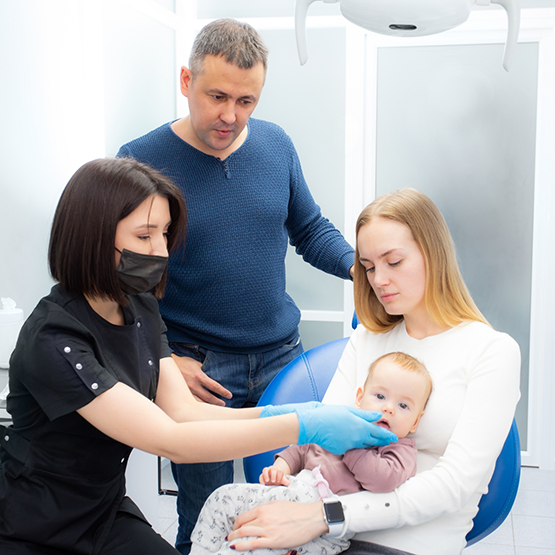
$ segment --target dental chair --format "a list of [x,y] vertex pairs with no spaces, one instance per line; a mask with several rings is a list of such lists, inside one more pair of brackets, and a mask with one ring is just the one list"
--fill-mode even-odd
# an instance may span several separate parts
[[[269,404],[274,405],[312,401],[321,401],[333,376],[348,339],[344,338],[315,347],[305,352],[290,363],[277,375],[264,392],[258,404],[260,407]],[[466,536],[467,546],[472,545],[490,534],[500,526],[508,515],[514,502],[519,485],[521,461],[519,436],[516,424],[514,420],[511,429],[496,463],[495,471],[489,484],[489,492],[481,497],[478,512],[473,521],[473,527]],[[243,463],[246,481],[256,484],[263,467],[271,465],[279,449],[245,458]],[[352,327],[356,326],[355,318]]]

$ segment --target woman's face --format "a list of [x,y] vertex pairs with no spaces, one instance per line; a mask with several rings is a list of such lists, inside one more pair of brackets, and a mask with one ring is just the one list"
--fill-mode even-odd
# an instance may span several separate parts
[[360,263],[364,266],[369,283],[387,313],[391,315],[402,315],[406,318],[419,315],[426,316],[427,312],[424,305],[424,300],[426,281],[426,271],[424,258],[408,227],[401,223],[387,218],[378,217],[360,229],[357,238]]
[[[165,197],[157,196],[151,196],[142,203],[130,214],[119,222],[116,229],[115,248],[122,252],[124,248],[135,253],[162,256],[168,256],[167,243],[167,232],[171,222],[169,202]],[[116,264],[119,263],[120,254],[116,250]]]

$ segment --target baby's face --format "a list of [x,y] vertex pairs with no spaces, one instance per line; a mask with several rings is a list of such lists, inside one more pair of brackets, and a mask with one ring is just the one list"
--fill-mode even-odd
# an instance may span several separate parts
[[385,428],[396,434],[398,438],[403,438],[416,430],[420,418],[423,413],[427,395],[427,387],[424,378],[416,372],[406,370],[390,360],[386,359],[378,363],[366,385],[364,392],[361,387],[357,392],[357,406],[364,410],[381,412],[384,416],[376,424]]

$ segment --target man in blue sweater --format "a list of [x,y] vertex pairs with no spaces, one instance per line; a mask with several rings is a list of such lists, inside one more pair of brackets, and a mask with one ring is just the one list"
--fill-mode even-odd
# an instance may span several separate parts
[[[353,250],[334,226],[322,216],[304,179],[298,157],[290,138],[277,125],[250,117],[260,98],[267,69],[267,49],[257,32],[249,25],[232,20],[218,20],[204,27],[195,40],[188,67],[182,67],[180,81],[182,93],[188,98],[190,115],[162,126],[122,147],[117,155],[132,157],[149,164],[167,175],[181,188],[188,206],[187,242],[185,253],[171,256],[165,296],[160,305],[174,357],[191,391],[200,401],[235,407],[253,406],[276,373],[303,351],[298,329],[300,311],[286,292],[285,257],[289,240],[303,258],[316,268],[344,279],[349,279],[354,257]],[[176,547],[184,555],[190,551],[190,535],[205,500],[214,489],[233,480],[233,466],[231,462],[171,466],[179,490],[178,501],[179,525]]]

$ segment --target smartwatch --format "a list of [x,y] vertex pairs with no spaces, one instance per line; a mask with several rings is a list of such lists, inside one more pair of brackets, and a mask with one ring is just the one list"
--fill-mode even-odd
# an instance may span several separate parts
[[342,503],[336,499],[329,498],[327,499],[323,499],[323,505],[324,517],[329,529],[328,535],[332,537],[337,537],[341,535],[344,527],[345,519]]

